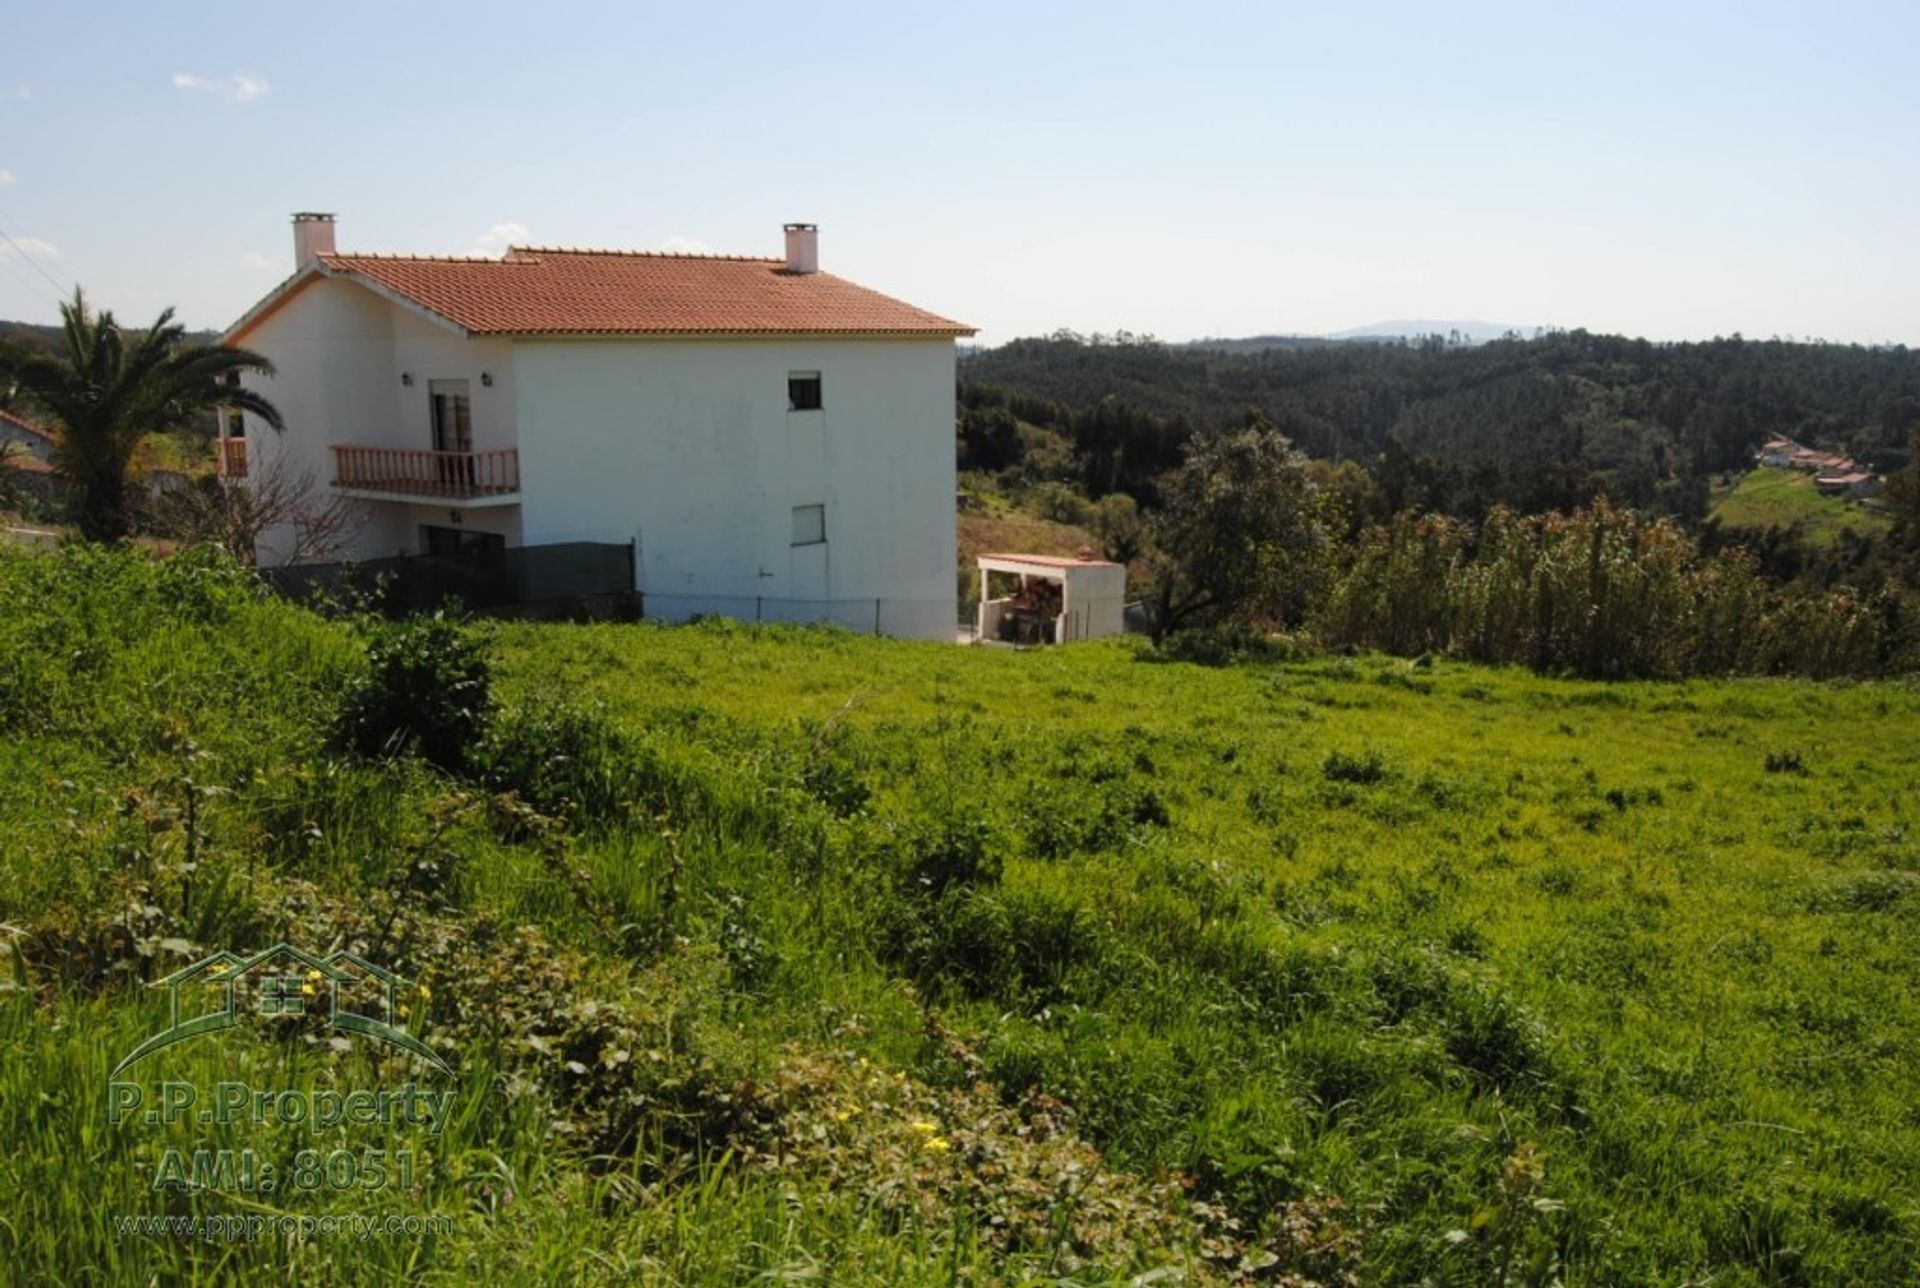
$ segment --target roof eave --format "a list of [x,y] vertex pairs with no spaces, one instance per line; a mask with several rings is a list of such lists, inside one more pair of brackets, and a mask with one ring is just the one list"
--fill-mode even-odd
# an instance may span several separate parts
[[586,339],[679,339],[684,338],[783,339],[824,338],[833,339],[948,340],[977,335],[977,328],[956,327],[952,329],[838,329],[816,328],[778,330],[750,328],[689,328],[630,330],[596,329],[500,330],[478,329],[468,333],[477,337],[516,340]]
[[470,338],[476,333],[408,296],[372,278],[348,268],[336,268],[321,260],[298,271],[275,288],[222,334],[219,343],[226,347],[235,347],[248,334],[283,307],[310,284],[322,278],[345,280],[367,289],[392,304],[457,335]]

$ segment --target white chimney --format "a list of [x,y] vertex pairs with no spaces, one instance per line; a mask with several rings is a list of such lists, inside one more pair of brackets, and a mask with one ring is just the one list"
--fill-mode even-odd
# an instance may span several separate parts
[[332,213],[300,212],[293,215],[296,272],[311,266],[319,255],[335,253],[335,217]]
[[784,226],[787,271],[794,274],[805,275],[818,272],[818,235],[816,225],[809,223],[789,223]]

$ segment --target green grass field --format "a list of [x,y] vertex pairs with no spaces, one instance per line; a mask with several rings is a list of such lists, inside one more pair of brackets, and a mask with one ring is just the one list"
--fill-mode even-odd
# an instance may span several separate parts
[[[889,642],[792,627],[488,626],[496,713],[480,768],[449,776],[413,758],[375,764],[330,749],[329,731],[366,665],[359,626],[257,598],[217,566],[71,555],[0,558],[0,932],[11,950],[0,1030],[0,1262],[17,1282],[871,1283],[1884,1284],[1914,1282],[1920,1226],[1920,690],[1908,683],[1705,682],[1607,685],[1363,655],[1204,669],[1122,642],[1030,653]],[[142,982],[212,949],[286,940],[356,948],[431,986],[411,1024],[458,1067],[446,1128],[110,1122],[108,1069],[165,1015]],[[422,1065],[286,1021],[197,1038],[157,1057],[141,1078],[328,1090],[434,1081]],[[301,1150],[414,1152],[407,1186],[249,1192],[153,1184],[164,1149],[218,1145],[289,1161]],[[444,1216],[446,1227],[400,1237],[271,1236],[243,1243],[115,1231],[116,1213]]]
[[1884,534],[1890,524],[1886,517],[1845,498],[1824,496],[1815,489],[1812,475],[1801,471],[1758,467],[1741,476],[1731,489],[1717,495],[1710,516],[1729,529],[1789,528],[1799,525],[1803,540],[1816,547],[1830,546],[1843,530],[1850,529],[1862,536]]

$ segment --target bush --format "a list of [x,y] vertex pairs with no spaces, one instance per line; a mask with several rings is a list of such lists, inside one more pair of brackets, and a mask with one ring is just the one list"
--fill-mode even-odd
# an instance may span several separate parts
[[489,660],[482,642],[460,624],[439,613],[375,627],[367,645],[368,673],[349,691],[339,714],[336,742],[362,756],[386,758],[414,752],[441,769],[456,773],[466,771],[487,729],[492,704]]
[[1389,771],[1381,755],[1376,751],[1370,750],[1362,755],[1348,755],[1337,750],[1329,753],[1322,765],[1323,776],[1330,781],[1367,785],[1379,783],[1388,777]]
[[1305,653],[1297,644],[1283,636],[1245,626],[1227,625],[1179,630],[1166,636],[1148,657],[1157,660],[1192,663],[1198,665],[1216,667],[1247,663],[1268,663],[1299,660]]
[[999,850],[1005,841],[994,828],[976,819],[962,818],[941,825],[917,818],[903,826],[891,840],[903,890],[910,895],[941,896],[951,887],[988,888],[999,884],[1003,865]]
[[539,812],[556,817],[605,823],[618,819],[633,801],[636,755],[624,737],[598,712],[541,697],[505,709],[491,724],[469,763],[483,784],[496,791],[511,791]]

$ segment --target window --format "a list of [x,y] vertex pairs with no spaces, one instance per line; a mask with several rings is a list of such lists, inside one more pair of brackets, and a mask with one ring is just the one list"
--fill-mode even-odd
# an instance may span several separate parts
[[244,414],[237,412],[228,412],[227,417],[227,435],[231,438],[242,438],[246,435]]
[[472,431],[471,408],[467,382],[463,380],[430,381],[432,417],[433,447],[436,452],[472,452]]
[[790,372],[788,381],[789,393],[789,411],[817,410],[822,408],[822,385],[820,372]]
[[826,542],[824,505],[815,504],[792,507],[792,545],[797,546],[820,544]]

